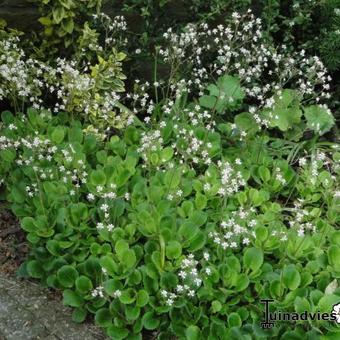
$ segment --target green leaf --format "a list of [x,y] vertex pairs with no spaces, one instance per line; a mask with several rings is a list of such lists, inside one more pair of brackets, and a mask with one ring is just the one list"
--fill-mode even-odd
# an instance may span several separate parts
[[148,212],[144,210],[140,212],[139,212],[137,216],[138,219],[140,223],[139,228],[140,231],[143,235],[147,236],[151,236],[157,233],[157,226],[155,221],[149,212]]
[[58,6],[52,10],[53,19],[56,24],[58,24],[62,21],[66,14],[65,15],[65,11],[64,7],[60,6]]
[[132,249],[128,249],[123,252],[123,257],[121,261],[121,262],[127,269],[131,269],[135,265],[136,261],[136,257],[135,253]]
[[253,271],[255,271],[259,269],[262,266],[263,262],[263,251],[257,248],[247,248],[245,252],[243,257],[243,261],[245,268],[250,269]]
[[170,272],[162,272],[161,276],[160,285],[162,287],[166,289],[167,290],[172,290],[176,288],[178,284],[178,278],[174,273]]
[[107,280],[103,283],[104,289],[107,294],[111,296],[117,291],[115,290],[121,290],[122,288],[121,283],[119,281],[111,279],[110,279],[108,280]]
[[197,234],[199,230],[196,224],[195,224],[191,222],[184,222],[180,227],[178,231],[178,235],[185,240],[190,240],[194,238]]
[[205,195],[198,193],[197,192],[195,200],[195,204],[197,208],[197,209],[202,210],[207,206],[207,199]]
[[181,217],[187,217],[191,216],[193,211],[194,211],[194,206],[192,202],[190,201],[184,201],[182,204],[181,208],[183,209],[184,214],[185,215]]
[[194,252],[204,247],[204,246],[206,242],[206,235],[204,232],[198,231],[198,233],[191,239],[190,240],[188,249],[190,252]]
[[228,317],[228,323],[229,327],[240,327],[242,325],[242,321],[238,313],[232,312],[234,313],[230,313]]
[[166,246],[166,256],[170,259],[174,259],[178,258],[181,255],[182,251],[182,247],[180,243],[176,241],[170,241]]
[[143,290],[143,289],[139,291],[138,290],[136,302],[137,306],[142,307],[149,303],[149,295],[146,290]]
[[137,320],[140,315],[140,308],[135,306],[126,305],[125,308],[125,315],[128,321],[133,321]]
[[78,274],[77,270],[73,267],[69,265],[65,265],[59,269],[57,273],[57,277],[60,283],[63,287],[71,288],[74,284],[76,279],[78,278]]
[[114,325],[112,325],[107,328],[107,334],[111,337],[109,338],[117,340],[124,339],[129,335],[129,331],[127,329],[118,327]]
[[83,276],[80,276],[76,279],[75,284],[77,291],[78,291],[82,294],[85,294],[91,290],[92,290],[93,287],[92,282],[88,277],[81,275]]
[[130,144],[134,144],[138,142],[139,138],[139,130],[135,127],[133,125],[129,125],[125,130],[124,134],[124,138],[127,143]]
[[64,305],[74,307],[81,307],[83,303],[83,300],[81,296],[72,290],[66,289],[63,293],[63,301]]
[[161,160],[162,162],[166,162],[172,159],[173,155],[173,149],[171,147],[168,147],[164,148],[161,152]]
[[77,323],[82,323],[86,318],[87,314],[87,310],[84,308],[77,308],[73,310],[72,316],[72,320]]
[[136,296],[135,291],[131,288],[127,289],[122,291],[120,296],[119,297],[120,302],[124,304],[129,304],[133,303],[136,299]]
[[284,267],[282,277],[284,285],[291,290],[294,290],[298,288],[300,284],[301,280],[300,274],[295,265],[294,264],[290,264],[290,265]]
[[111,275],[114,275],[117,269],[117,265],[114,260],[113,261],[112,255],[105,255],[100,258],[100,263],[103,268]]
[[306,298],[302,298],[298,296],[297,296],[294,301],[294,307],[296,312],[298,313],[302,313],[305,311],[309,312],[310,310],[311,312],[311,308],[310,304]]
[[1,116],[2,121],[7,125],[12,124],[10,123],[14,123],[15,119],[13,114],[10,111],[6,110],[4,111],[2,111]]
[[36,260],[32,260],[28,262],[26,268],[28,273],[31,277],[39,279],[43,277],[44,275],[44,271],[41,264],[37,261]]
[[108,156],[107,151],[105,150],[101,150],[96,153],[96,157],[99,163],[104,164],[106,163]]
[[199,98],[199,102],[200,106],[210,109],[213,109],[215,106],[217,102],[217,98],[213,96],[209,95],[203,95],[203,96]]
[[304,114],[307,121],[307,127],[320,135],[321,135],[329,131],[335,123],[334,117],[329,109],[324,107],[320,105],[313,105],[304,108]]
[[129,249],[129,245],[125,240],[119,239],[115,244],[115,250],[118,257],[120,261],[122,261],[124,256],[124,252]]
[[50,26],[54,23],[53,22],[50,18],[45,16],[46,17],[40,17],[38,20],[42,25],[46,26]]
[[200,328],[195,325],[190,325],[185,331],[185,335],[187,340],[199,340],[200,338]]
[[37,229],[34,223],[34,219],[31,217],[24,217],[21,222],[21,225],[22,229],[28,232],[33,232]]
[[217,113],[221,113],[227,109],[235,109],[239,107],[242,102],[243,98],[245,97],[245,93],[241,86],[238,78],[229,75],[225,75],[218,78],[216,85],[212,84],[207,87],[208,92],[209,90],[209,95],[202,96],[199,100],[200,105],[209,109],[215,109]]
[[106,176],[104,172],[105,171],[99,170],[95,170],[91,173],[90,178],[90,180],[92,185],[96,186],[100,185],[101,186],[105,185],[106,181]]
[[64,18],[61,23],[61,26],[63,30],[70,34],[73,32],[74,26],[74,22],[72,18],[68,17],[69,18]]
[[273,120],[278,128],[282,131],[286,131],[294,126],[294,124],[298,124],[300,122],[301,116],[302,114],[300,109],[294,108],[289,108],[285,109],[276,109],[273,113],[274,117]]
[[83,139],[83,132],[80,126],[74,126],[70,128],[68,132],[68,140],[73,143],[78,142],[78,143],[82,143]]
[[258,168],[258,172],[260,177],[263,182],[267,182],[269,181],[271,176],[270,172],[268,168],[262,165]]
[[159,157],[157,153],[155,152],[153,153],[151,153],[150,158],[152,165],[156,165],[154,166],[158,165],[159,161]]
[[54,128],[51,135],[51,139],[54,143],[59,144],[62,142],[65,136],[65,128],[61,126],[58,126]]
[[27,235],[27,239],[30,243],[34,244],[34,245],[38,243],[40,239],[35,233],[28,233]]
[[208,215],[204,212],[195,210],[191,215],[189,221],[189,223],[193,223],[195,226],[200,227],[204,225],[206,223]]
[[12,198],[14,202],[21,204],[25,202],[26,198],[25,194],[22,189],[18,186],[16,185],[11,188],[11,194],[10,192],[11,198]]
[[221,301],[215,300],[212,302],[211,309],[213,313],[215,313],[219,312],[222,308],[222,304],[219,302]]
[[328,257],[328,261],[329,263],[335,270],[336,271],[340,272],[340,250],[339,246],[333,245],[331,246],[330,246],[327,253]]
[[149,188],[148,189],[148,196],[152,202],[159,203],[162,198],[162,197],[164,193],[163,188],[160,186],[156,186],[154,185]]
[[0,152],[0,157],[5,161],[9,163],[13,162],[14,161],[16,157],[16,153],[15,149],[11,148],[6,148],[8,149],[2,150]]
[[180,183],[181,177],[182,168],[174,168],[169,170],[168,170],[165,175],[164,181],[165,185],[168,189],[174,189],[178,187]]
[[112,316],[109,309],[107,308],[102,308],[98,310],[95,315],[95,323],[102,327],[107,327],[111,325],[112,323]]
[[55,256],[59,256],[60,247],[58,241],[51,239],[47,241],[46,246],[47,250],[53,255]]
[[91,257],[87,259],[85,263],[85,272],[87,276],[91,278],[96,279],[100,276],[102,272],[102,268],[101,267],[98,259],[93,257]]
[[239,274],[236,279],[235,285],[236,291],[240,292],[241,291],[245,290],[248,286],[249,284],[249,280],[248,275],[244,274]]
[[145,329],[149,330],[153,330],[158,328],[160,321],[155,315],[153,312],[149,311],[150,312],[145,313],[143,317],[142,318],[142,322]]
[[252,134],[256,133],[260,129],[258,124],[252,114],[251,114],[247,112],[243,112],[235,116],[235,123],[238,128],[242,131],[244,131],[248,133],[248,134]]
[[299,107],[299,95],[296,91],[288,89],[284,89],[279,97],[278,95],[274,96],[274,104],[273,108],[263,110],[262,113],[267,121],[268,119],[270,127],[278,127],[282,131],[286,131],[294,126],[300,122],[302,113]]
[[78,224],[82,221],[85,221],[88,217],[88,209],[86,204],[81,202],[79,203],[71,204],[69,207],[73,223],[77,225]]
[[340,303],[340,297],[339,295],[331,294],[329,295],[325,295],[322,297],[321,298],[318,303],[317,310],[319,310],[322,314],[322,312],[326,312],[330,313],[331,312],[334,305]]
[[159,271],[162,271],[163,268],[162,257],[161,253],[159,251],[155,251],[153,252],[151,257],[152,261]]

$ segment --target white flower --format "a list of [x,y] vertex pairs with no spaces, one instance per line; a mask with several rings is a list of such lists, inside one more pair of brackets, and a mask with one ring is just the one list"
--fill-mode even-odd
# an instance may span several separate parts
[[182,292],[184,289],[185,288],[181,285],[177,285],[176,290],[178,292]]
[[193,290],[189,290],[188,292],[188,296],[192,297],[195,296],[195,291]]
[[109,208],[110,207],[106,204],[102,204],[100,208],[102,211],[106,212]]
[[98,230],[102,230],[104,227],[103,223],[99,222],[99,224],[98,222],[96,227]]
[[113,294],[113,295],[115,298],[119,298],[121,295],[122,294],[120,290],[116,290]]
[[187,275],[186,272],[182,271],[180,271],[178,275],[183,279],[185,279]]
[[167,302],[167,305],[171,306],[172,305],[174,301],[171,299],[167,299],[166,304]]
[[209,183],[205,183],[204,185],[204,189],[205,191],[209,191],[211,189],[211,185]]

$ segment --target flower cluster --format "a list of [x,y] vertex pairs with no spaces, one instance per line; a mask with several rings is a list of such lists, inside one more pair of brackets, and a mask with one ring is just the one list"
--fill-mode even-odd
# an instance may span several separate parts
[[[113,45],[119,43],[112,36],[116,30],[125,31],[126,27],[125,21],[120,17],[114,19],[111,24],[106,27],[105,47],[99,46],[99,37],[93,32],[84,32],[84,38],[79,42],[81,54],[74,55],[74,59],[70,60],[59,58],[48,63],[28,56],[20,46],[20,39],[16,36],[10,36],[0,41],[0,100],[6,99],[10,100],[16,111],[24,111],[27,105],[31,106],[37,109],[45,108],[53,112],[67,111],[80,115],[84,118],[103,130],[109,126],[120,128],[124,126],[127,120],[131,120],[131,114],[129,110],[118,104],[120,99],[119,93],[124,90],[124,82],[125,76],[122,72],[122,61],[125,57],[125,53],[117,52]],[[86,58],[88,50],[94,50],[96,58]],[[104,20],[112,20],[108,18]]]
[[221,185],[218,191],[218,194],[222,196],[230,196],[235,193],[238,192],[241,187],[246,185],[246,182],[243,177],[241,172],[240,171],[236,171],[230,163],[231,162],[225,161],[218,161],[217,165],[218,165],[220,172],[220,177]]
[[[171,28],[163,35],[168,45],[160,49],[159,53],[163,60],[171,66],[172,70],[169,87],[178,96],[177,90],[203,95],[205,89],[211,81],[225,74],[235,75],[239,78],[251,105],[254,116],[259,123],[265,125],[257,113],[263,108],[272,108],[274,104],[274,95],[279,95],[284,87],[288,84],[292,88],[296,88],[301,98],[318,103],[331,97],[329,91],[331,78],[327,73],[323,64],[318,57],[308,57],[304,50],[290,54],[285,45],[274,47],[267,43],[260,20],[249,11],[243,15],[234,13],[228,26],[219,25],[215,28],[211,28],[205,23],[198,25],[189,24],[183,33],[177,34]],[[179,72],[183,78],[179,80],[176,76]]]
[[168,306],[172,306],[174,302],[178,297],[182,296],[195,297],[197,289],[201,286],[202,282],[199,271],[198,266],[199,262],[194,259],[194,254],[190,254],[182,260],[181,264],[181,268],[179,272],[178,271],[178,276],[180,284],[177,285],[175,289],[177,293],[169,292],[163,289],[160,293],[165,302]]

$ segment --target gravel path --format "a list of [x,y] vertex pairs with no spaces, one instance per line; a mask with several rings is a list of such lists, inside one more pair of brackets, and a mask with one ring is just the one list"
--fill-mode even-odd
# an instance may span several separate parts
[[98,328],[90,324],[77,324],[72,322],[71,317],[71,310],[63,306],[61,301],[52,297],[49,291],[30,281],[16,279],[0,273],[0,340],[66,340],[99,340],[106,339]]

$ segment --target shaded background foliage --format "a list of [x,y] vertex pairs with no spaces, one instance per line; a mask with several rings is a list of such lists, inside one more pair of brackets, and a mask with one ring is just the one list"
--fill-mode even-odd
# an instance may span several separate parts
[[305,48],[310,55],[319,55],[333,76],[333,90],[335,94],[330,105],[333,110],[339,106],[340,84],[339,80],[340,57],[340,0],[319,0],[315,1],[303,0],[284,1],[276,0],[215,0],[211,1],[195,0],[164,0],[160,1],[144,0],[113,1],[107,0],[92,0],[87,2],[67,0],[1,0],[0,5],[0,18],[5,19],[9,28],[16,28],[36,37],[34,44],[35,50],[42,57],[52,57],[54,53],[69,55],[74,47],[73,43],[78,37],[85,21],[89,20],[94,13],[102,11],[111,16],[124,15],[128,23],[128,28],[131,34],[128,47],[132,50],[142,48],[145,52],[135,57],[131,56],[125,72],[137,73],[143,78],[149,78],[152,73],[152,64],[154,48],[162,39],[162,33],[169,27],[175,27],[180,31],[188,22],[209,22],[215,24],[226,22],[233,11],[245,11],[249,8],[262,20],[269,39],[277,43],[285,42],[289,50]]

